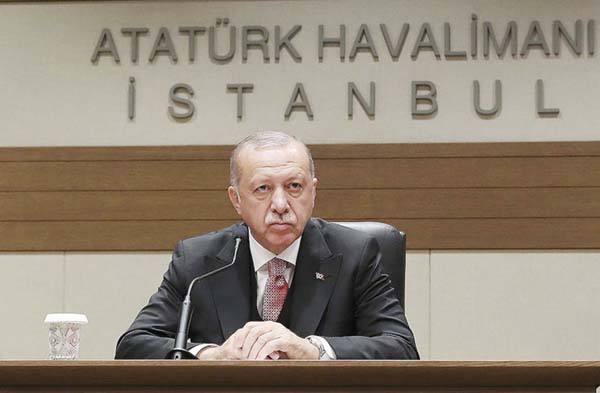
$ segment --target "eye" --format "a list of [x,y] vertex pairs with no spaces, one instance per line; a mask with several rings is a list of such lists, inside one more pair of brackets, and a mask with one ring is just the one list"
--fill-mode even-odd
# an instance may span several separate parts
[[264,193],[269,191],[269,187],[266,185],[259,185],[255,190],[255,192],[260,193]]
[[302,190],[302,184],[298,182],[290,182],[287,187],[292,192],[298,192]]

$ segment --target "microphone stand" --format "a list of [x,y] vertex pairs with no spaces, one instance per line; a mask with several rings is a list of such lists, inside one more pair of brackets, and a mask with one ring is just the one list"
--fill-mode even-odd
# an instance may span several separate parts
[[192,307],[190,294],[195,283],[230,267],[235,263],[241,238],[236,236],[235,240],[236,242],[232,261],[228,264],[205,274],[197,277],[190,283],[187,293],[182,304],[179,323],[174,348],[168,352],[166,359],[180,360],[183,359],[188,360],[197,358],[193,354],[186,349],[186,345],[188,337],[188,333]]

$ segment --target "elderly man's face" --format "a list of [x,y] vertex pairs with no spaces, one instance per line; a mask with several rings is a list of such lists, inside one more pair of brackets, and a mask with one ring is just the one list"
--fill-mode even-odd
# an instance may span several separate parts
[[261,245],[275,254],[279,254],[301,235],[307,222],[312,214],[316,192],[317,179],[310,176],[308,155],[300,143],[292,142],[286,146],[257,150],[247,146],[238,155],[238,165],[240,169],[239,196],[234,187],[229,187],[228,192],[230,200],[238,213],[250,228],[254,237]]

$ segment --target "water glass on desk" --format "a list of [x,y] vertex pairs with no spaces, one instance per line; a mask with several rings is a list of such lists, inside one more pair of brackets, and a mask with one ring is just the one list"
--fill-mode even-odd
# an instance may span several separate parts
[[88,323],[86,315],[82,314],[60,313],[47,315],[44,322],[49,325],[49,360],[76,360],[79,354],[81,331],[81,326]]

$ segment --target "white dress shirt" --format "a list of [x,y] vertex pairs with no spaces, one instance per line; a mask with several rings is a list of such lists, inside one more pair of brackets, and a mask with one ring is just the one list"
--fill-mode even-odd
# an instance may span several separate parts
[[263,247],[253,236],[249,229],[249,244],[255,272],[257,285],[257,309],[262,319],[263,298],[268,278],[268,262],[276,257],[287,262],[284,274],[284,277],[289,287],[291,287],[298,253],[301,239],[301,236],[283,251],[278,255],[275,254]]
[[[268,262],[275,257],[288,262],[284,273],[284,277],[289,287],[291,287],[302,235],[289,246],[279,254],[275,254],[265,248],[254,238],[249,228],[249,243],[251,256],[253,261],[257,284],[257,310],[262,318],[262,310],[264,294],[268,277]],[[325,350],[325,356],[320,359],[324,360],[332,360],[336,359],[335,353],[329,344],[324,338],[317,336],[309,336],[320,341]],[[191,354],[197,355],[201,350],[210,346],[217,346],[214,344],[201,344],[190,349]]]

